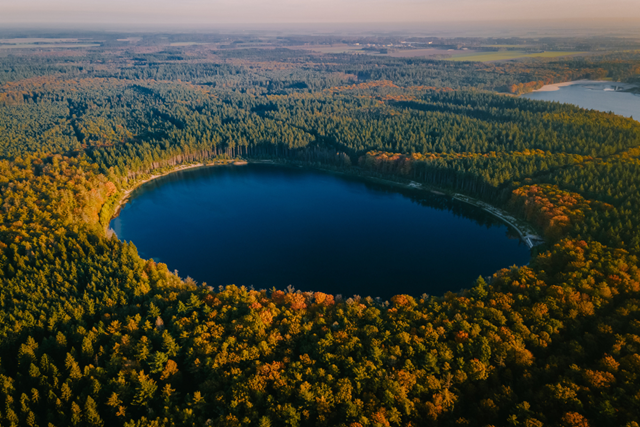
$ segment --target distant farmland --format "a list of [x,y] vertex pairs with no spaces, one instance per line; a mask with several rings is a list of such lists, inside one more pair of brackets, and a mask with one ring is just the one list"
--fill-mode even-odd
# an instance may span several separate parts
[[585,52],[552,51],[536,53],[527,53],[524,51],[502,51],[500,52],[487,52],[455,55],[447,60],[454,61],[475,61],[480,62],[497,61],[524,58],[540,57],[541,58],[552,58],[573,55],[584,54]]
[[74,48],[97,47],[101,45],[96,43],[74,44],[75,43],[67,44],[58,44],[54,43],[38,44],[0,44],[0,49],[44,49],[67,48]]

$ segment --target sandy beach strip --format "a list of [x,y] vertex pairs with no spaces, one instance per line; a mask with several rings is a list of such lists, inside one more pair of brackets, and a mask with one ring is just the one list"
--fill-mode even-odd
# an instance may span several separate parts
[[575,81],[571,81],[553,84],[543,86],[542,88],[532,91],[535,92],[545,92],[558,91],[560,88],[577,84],[587,84],[600,83],[604,83],[607,81],[587,80],[579,80]]
[[564,87],[579,84],[599,84],[606,83],[621,87],[630,88],[635,86],[631,84],[602,80],[590,80],[585,79],[581,80],[563,82],[554,84],[546,85],[539,89],[532,91],[535,92],[545,92],[558,91],[562,87]]

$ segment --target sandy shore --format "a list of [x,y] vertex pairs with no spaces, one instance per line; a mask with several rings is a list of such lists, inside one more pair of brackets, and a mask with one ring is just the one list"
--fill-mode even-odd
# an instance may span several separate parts
[[461,194],[454,194],[452,198],[477,207],[493,215],[509,225],[518,232],[522,241],[531,249],[535,246],[544,243],[544,239],[541,236],[537,235],[533,228],[523,223],[505,211],[487,203],[478,200]]
[[546,85],[539,89],[532,91],[535,92],[547,92],[558,91],[562,87],[564,87],[579,84],[600,84],[605,83],[614,84],[621,87],[630,88],[634,86],[626,83],[622,83],[603,80],[587,80],[585,79],[583,80],[572,81]]

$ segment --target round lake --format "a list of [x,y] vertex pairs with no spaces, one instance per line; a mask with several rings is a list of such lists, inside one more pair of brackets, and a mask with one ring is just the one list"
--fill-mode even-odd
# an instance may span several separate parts
[[371,182],[366,180],[299,168],[262,164],[206,167],[177,172],[147,183],[137,189],[111,225],[120,239],[134,242],[142,257],[166,263],[171,271],[177,269],[181,277],[188,276],[212,286],[231,284],[253,286],[257,289],[285,288],[289,285],[304,291],[319,291],[347,296],[356,295],[387,298],[402,293],[418,296],[424,293],[437,295],[471,286],[479,275],[490,275],[501,268],[528,263],[530,252],[513,231],[485,211],[444,196]]

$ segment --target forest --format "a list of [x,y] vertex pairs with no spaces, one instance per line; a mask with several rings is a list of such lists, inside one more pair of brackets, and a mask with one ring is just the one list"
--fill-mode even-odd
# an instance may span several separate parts
[[[0,55],[0,426],[262,426],[404,426],[535,427],[640,426],[640,123],[629,118],[513,96],[539,84],[584,78],[639,81],[640,51],[608,51],[583,57],[486,63],[315,53],[293,49],[170,47],[152,44],[124,48],[111,39],[98,48],[65,52],[22,52]],[[140,258],[135,246],[108,233],[107,226],[124,192],[151,175],[191,163],[209,164],[236,158],[265,159],[405,182],[416,181],[430,188],[468,195],[501,208],[534,226],[546,241],[534,250],[530,265],[500,270],[459,292],[442,295],[417,295],[396,295],[386,302],[359,295],[344,297],[294,288],[252,289],[231,285],[214,288],[180,277],[165,264]]]

